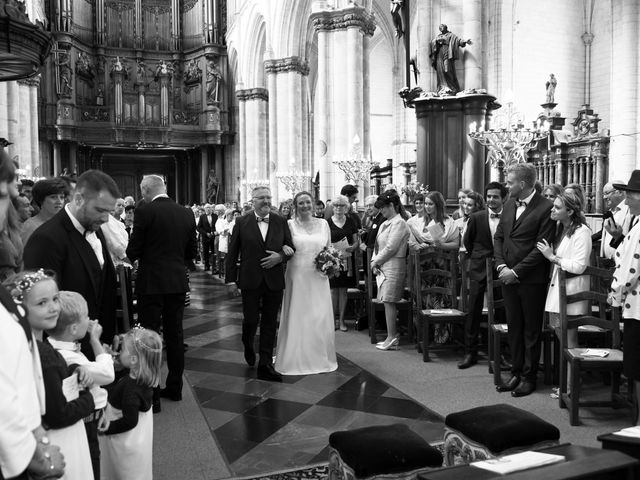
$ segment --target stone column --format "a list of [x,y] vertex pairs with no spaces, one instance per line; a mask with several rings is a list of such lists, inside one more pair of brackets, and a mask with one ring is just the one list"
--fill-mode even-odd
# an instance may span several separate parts
[[464,0],[462,3],[463,25],[463,32],[462,37],[465,39],[471,39],[473,43],[464,49],[464,82],[462,88],[467,89],[474,88],[478,89],[483,88],[482,81],[482,53],[483,49],[482,44],[482,4],[481,0]]
[[[302,171],[307,169],[308,162],[305,157],[308,150],[308,139],[306,118],[304,114],[305,110],[306,96],[305,79],[309,71],[307,61],[295,56],[279,59],[273,59],[265,61],[265,71],[269,77],[269,87],[275,91],[275,99],[270,98],[270,112],[275,114],[277,118],[270,118],[271,123],[277,123],[277,127],[270,127],[270,132],[276,136],[270,135],[269,153],[276,151],[276,155],[271,155],[270,160],[274,170],[270,173],[285,172],[293,168]],[[273,192],[275,202],[291,196],[286,190],[281,182],[277,182],[277,187]]]
[[204,145],[200,148],[201,155],[200,162],[200,197],[201,203],[207,202],[207,186],[209,171],[208,150],[208,146]]
[[315,93],[317,109],[315,113],[315,147],[314,151],[315,163],[315,167],[311,169],[313,176],[316,170],[319,172],[320,182],[320,198],[324,200],[329,199],[333,192],[329,189],[330,182],[327,181],[332,176],[333,166],[330,161],[328,151],[328,144],[330,137],[330,128],[328,119],[331,109],[328,87],[329,81],[329,68],[328,31],[320,29],[318,33],[318,69],[316,89]]
[[247,175],[247,168],[246,135],[246,107],[245,103],[246,97],[246,90],[236,90],[236,94],[238,101],[239,110],[238,119],[238,134],[239,156],[241,203],[245,203],[247,199],[247,193],[246,182],[248,178]]
[[172,21],[172,28],[171,32],[173,49],[176,50],[181,50],[181,43],[180,20],[182,17],[182,12],[180,6],[181,3],[180,0],[172,0],[171,3],[172,13],[171,17]]
[[61,146],[60,142],[54,140],[53,151],[53,171],[48,174],[55,176],[60,175],[62,171]]
[[271,167],[276,165],[279,157],[277,125],[279,119],[277,113],[278,96],[277,93],[277,71],[267,68],[265,64],[265,71],[267,78],[269,101],[268,105],[269,121],[268,125],[269,167],[268,171],[269,177],[269,183],[272,194],[272,200],[274,204],[279,201],[278,180],[276,176],[276,169]]
[[610,109],[612,113],[610,125],[611,130],[610,157],[616,160],[609,163],[609,179],[628,179],[631,173],[636,167],[637,150],[638,146],[637,138],[633,134],[637,129],[640,121],[637,117],[639,100],[637,80],[638,68],[638,50],[637,33],[639,29],[639,4],[634,0],[620,0],[612,4],[613,17],[611,25],[616,25],[615,46],[612,50],[613,59],[611,63],[614,67],[611,73],[610,92],[611,104]]
[[345,182],[343,174],[331,163],[349,155],[355,146],[366,158],[370,152],[369,129],[368,101],[368,61],[369,49],[364,38],[372,36],[375,29],[375,19],[365,8],[355,5],[349,7],[336,10],[323,10],[312,13],[311,20],[315,29],[318,33],[318,86],[323,89],[319,92],[319,108],[327,111],[318,113],[317,141],[321,146],[315,151],[319,154],[326,148],[326,156],[314,159],[317,165],[329,172],[336,172],[331,175],[321,175],[320,182],[321,197],[325,200],[334,196]]

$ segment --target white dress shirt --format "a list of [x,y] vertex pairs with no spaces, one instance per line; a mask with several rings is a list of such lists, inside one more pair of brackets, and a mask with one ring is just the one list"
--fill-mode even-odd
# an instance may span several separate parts
[[[269,226],[269,223],[260,220],[258,220],[262,218],[256,214],[256,218],[259,230],[260,230],[263,240],[264,241],[266,241],[266,238]],[[269,218],[269,214],[264,217],[265,218]]]
[[[498,212],[493,212],[493,211],[489,209],[488,212],[488,221],[491,234],[491,238],[492,242],[494,242],[494,238],[497,228],[498,225],[500,221],[500,217],[503,213],[503,209],[502,209]],[[499,215],[496,218],[495,215]],[[491,216],[494,215],[494,217]]]
[[26,469],[36,449],[36,442],[32,431],[41,425],[41,416],[45,413],[44,402],[44,390],[40,360],[37,346],[33,338],[31,350],[24,331],[14,318],[4,307],[0,305],[0,469],[5,478],[17,476]]
[[107,353],[97,355],[95,361],[91,362],[87,358],[80,350],[80,344],[75,342],[60,341],[50,337],[47,340],[55,350],[59,352],[65,360],[68,365],[76,364],[85,367],[94,382],[94,386],[89,390],[93,397],[96,410],[106,407],[107,401],[107,391],[99,386],[107,385],[113,382],[115,378],[113,359],[111,355]]
[[71,212],[69,208],[69,203],[64,207],[67,214],[70,218],[74,226],[90,245],[96,256],[101,267],[101,269],[104,265],[104,258],[103,253],[102,244],[94,231],[88,232],[80,223]]
[[[531,194],[522,200],[526,205],[522,206],[517,206],[516,213],[516,220],[518,219],[528,206],[532,199],[535,194],[535,190],[533,190]],[[518,199],[515,200],[518,201]]]

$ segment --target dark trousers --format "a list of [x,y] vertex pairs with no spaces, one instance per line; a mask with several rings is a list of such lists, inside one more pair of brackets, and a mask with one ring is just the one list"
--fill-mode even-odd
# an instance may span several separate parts
[[214,237],[208,238],[210,237],[202,237],[202,254],[203,258],[202,260],[206,269],[210,268],[210,264],[211,258],[213,254],[214,248]]
[[89,449],[94,477],[94,480],[100,480],[100,450],[98,438],[97,420],[92,420],[94,421],[84,423],[88,441]]
[[254,347],[254,339],[259,323],[260,325],[259,358],[258,365],[271,365],[276,336],[277,322],[277,314],[282,301],[283,294],[283,290],[269,290],[264,280],[259,287],[255,289],[242,289],[242,297],[243,313],[244,317],[242,329],[242,341],[245,349]]
[[182,390],[182,377],[184,369],[184,354],[183,321],[185,293],[176,293],[172,294],[138,294],[138,318],[143,327],[159,332],[161,326],[166,347],[167,356],[168,374],[166,382],[166,389],[172,393],[180,394]]
[[508,326],[508,335],[512,359],[512,374],[522,376],[528,381],[535,383],[537,374],[541,350],[541,341],[543,320],[547,286],[543,284],[513,284],[502,287]]
[[487,284],[486,278],[479,280],[471,280],[470,285],[468,301],[468,313],[465,322],[465,353],[475,355],[478,353],[479,336],[480,324],[482,320],[482,313],[484,302],[484,296]]

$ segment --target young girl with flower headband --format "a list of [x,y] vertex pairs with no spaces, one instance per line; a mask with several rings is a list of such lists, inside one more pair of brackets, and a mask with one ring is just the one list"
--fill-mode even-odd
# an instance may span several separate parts
[[120,364],[125,368],[129,369],[129,373],[107,389],[109,394],[106,414],[98,429],[105,435],[100,437],[101,459],[101,479],[106,480],[113,479],[152,480],[153,415],[151,410],[153,393],[153,388],[158,386],[160,379],[162,340],[156,332],[139,327],[133,327],[124,337],[119,358]]
[[15,301],[25,307],[27,319],[36,338],[42,367],[43,381],[45,389],[46,412],[42,417],[42,424],[51,443],[59,446],[64,457],[66,465],[64,478],[68,480],[85,480],[94,478],[86,433],[82,419],[94,411],[94,399],[87,389],[81,390],[81,385],[85,387],[91,386],[91,380],[86,368],[75,365],[68,366],[62,356],[48,343],[43,341],[43,331],[55,328],[60,310],[58,298],[58,287],[52,272],[41,270],[35,271],[26,271],[15,275],[5,282]]

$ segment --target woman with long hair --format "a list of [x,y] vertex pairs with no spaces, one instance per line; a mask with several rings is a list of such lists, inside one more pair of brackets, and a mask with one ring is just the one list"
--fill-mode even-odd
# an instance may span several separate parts
[[[416,221],[409,224],[411,235],[409,244],[413,250],[418,250],[430,247],[436,247],[448,250],[456,250],[459,246],[459,231],[456,226],[454,220],[446,214],[444,197],[439,191],[431,191],[425,195],[424,200],[425,216],[424,227],[420,230],[420,222]],[[425,221],[428,217],[429,221]]]
[[[557,223],[556,240],[552,246],[545,239],[537,243],[537,248],[552,265],[550,284],[546,299],[545,310],[549,316],[549,325],[554,328],[559,337],[561,328],[559,316],[559,295],[558,270],[578,275],[567,279],[566,286],[566,295],[572,295],[590,289],[590,276],[579,275],[589,266],[592,247],[591,231],[587,225],[580,196],[566,190],[555,198],[551,212],[551,219]],[[589,307],[589,301],[583,301],[567,305],[567,315],[576,316],[587,314]],[[577,348],[577,328],[568,331],[566,348]]]

